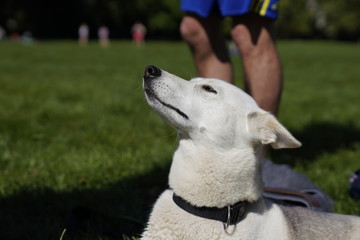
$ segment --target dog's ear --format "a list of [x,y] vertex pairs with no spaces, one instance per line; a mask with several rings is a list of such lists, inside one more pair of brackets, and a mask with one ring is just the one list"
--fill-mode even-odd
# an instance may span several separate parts
[[282,126],[274,116],[269,113],[265,112],[253,112],[247,115],[247,127],[249,132],[257,141],[261,141],[262,144],[271,144],[272,147],[276,149],[283,148],[296,148],[301,146],[301,143],[293,137],[289,131],[283,126]]

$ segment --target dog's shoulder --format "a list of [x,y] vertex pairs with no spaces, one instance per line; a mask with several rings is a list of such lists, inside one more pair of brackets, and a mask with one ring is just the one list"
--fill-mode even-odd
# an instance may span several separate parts
[[160,196],[155,203],[152,211],[150,215],[148,223],[144,232],[141,238],[142,240],[159,239],[173,239],[168,237],[172,235],[171,234],[172,230],[168,223],[169,219],[171,219],[172,210],[172,206],[171,199],[173,193],[172,190],[165,190]]
[[162,193],[156,201],[154,205],[153,210],[161,214],[162,215],[163,213],[161,212],[170,213],[171,211],[171,210],[174,206],[172,199],[173,193],[173,191],[169,189],[167,189]]
[[156,202],[154,206],[145,231],[141,239],[156,239],[160,240],[185,239],[219,239],[223,229],[221,222],[204,219],[188,213],[177,206],[173,200],[173,190],[166,190],[161,195]]
[[311,210],[301,207],[290,207],[280,206],[287,223],[290,233],[294,239],[316,239],[316,236],[318,236],[322,239],[357,239],[352,237],[357,230],[356,229],[360,227],[360,218],[352,216],[328,213],[315,211]]

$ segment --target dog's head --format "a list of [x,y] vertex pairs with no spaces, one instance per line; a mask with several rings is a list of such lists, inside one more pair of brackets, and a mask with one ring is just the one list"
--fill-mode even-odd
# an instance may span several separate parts
[[229,149],[239,147],[246,147],[257,143],[270,144],[275,148],[293,148],[301,145],[272,115],[259,108],[254,100],[247,94],[235,86],[220,80],[204,78],[195,78],[190,81],[187,81],[154,66],[146,67],[143,79],[143,86],[147,101],[152,108],[164,119],[177,130],[182,138],[189,138],[200,144],[214,148]]

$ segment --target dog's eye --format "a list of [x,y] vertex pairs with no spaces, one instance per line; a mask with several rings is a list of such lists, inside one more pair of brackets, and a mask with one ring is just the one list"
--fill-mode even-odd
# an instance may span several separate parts
[[214,93],[217,94],[217,91],[212,88],[212,87],[208,85],[204,85],[203,84],[202,89],[208,92]]

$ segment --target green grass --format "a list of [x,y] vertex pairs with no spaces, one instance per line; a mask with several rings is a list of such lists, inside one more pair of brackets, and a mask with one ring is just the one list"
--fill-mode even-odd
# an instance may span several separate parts
[[[86,211],[78,213],[86,219],[90,219],[86,239],[106,239],[110,236],[96,236],[107,227],[139,231],[139,224],[129,224],[123,217],[130,217],[141,223],[146,221],[151,205],[161,191],[166,188],[168,169],[176,143],[176,133],[162,121],[147,105],[143,97],[141,76],[146,65],[153,64],[185,78],[195,77],[194,65],[188,49],[184,43],[174,42],[150,42],[143,48],[137,48],[127,41],[113,42],[109,48],[103,50],[95,42],[83,48],[70,41],[37,42],[32,47],[9,42],[0,42],[0,239],[60,239],[73,208],[81,205],[104,215],[99,221],[98,215]],[[358,45],[330,42],[282,42],[278,44],[284,67],[285,84],[279,119],[303,144],[302,148],[295,150],[279,150],[271,153],[271,158],[278,162],[285,162],[304,173],[335,199],[335,212],[360,215],[360,204],[350,199],[347,193],[349,174],[360,167],[360,96],[359,92],[360,86],[360,49]],[[242,86],[240,67],[235,70],[237,85]],[[239,58],[234,57],[234,64],[240,66]],[[62,239],[70,239],[67,230]]]

